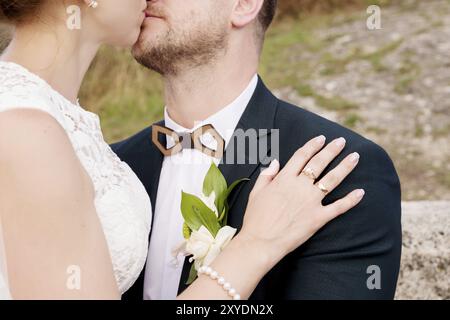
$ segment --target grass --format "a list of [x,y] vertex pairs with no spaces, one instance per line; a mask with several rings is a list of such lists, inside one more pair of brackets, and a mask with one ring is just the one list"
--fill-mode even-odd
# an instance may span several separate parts
[[364,54],[360,48],[356,47],[351,49],[350,53],[346,56],[342,58],[335,58],[332,53],[328,52],[324,53],[321,60],[324,67],[321,71],[321,76],[326,76],[338,74],[345,72],[347,65],[352,62],[358,60],[366,60],[370,62],[375,72],[380,72],[387,71],[387,69],[383,63],[383,59],[388,55],[396,50],[401,44],[404,40],[398,40],[387,44],[376,51],[372,53]]
[[327,55],[326,48],[343,34],[333,34],[323,37],[318,37],[315,32],[317,29],[331,29],[340,24],[344,24],[361,18],[361,12],[346,11],[337,11],[333,14],[323,14],[301,15],[294,18],[290,17],[286,18],[272,26],[267,35],[263,52],[260,72],[272,87],[281,87],[292,83],[296,80],[309,79],[320,66],[303,57],[305,53],[312,55],[323,57],[320,63],[322,64],[327,62],[327,56],[330,62],[337,61],[331,55]]
[[97,57],[87,75],[80,93],[80,101],[83,106],[91,111],[99,114],[102,121],[106,139],[111,142],[122,139],[135,133],[139,130],[148,126],[162,117],[164,104],[163,97],[163,87],[161,79],[157,74],[146,69],[136,63],[129,52],[108,47],[103,47]]
[[450,188],[450,172],[448,171],[443,170],[439,175],[438,173],[438,178],[440,183],[441,183],[445,186]]
[[319,0],[279,0],[278,3],[279,10],[282,16],[297,16],[304,12],[333,12],[340,9],[345,8],[361,8],[366,7],[370,5],[378,5],[382,6],[391,4],[394,0]]
[[419,138],[423,137],[425,133],[423,128],[420,124],[416,123],[415,126],[414,136],[417,138]]
[[[356,55],[352,55],[346,62],[338,61],[330,54],[326,54],[326,48],[342,35],[331,35],[320,38],[313,32],[320,28],[328,28],[337,23],[334,15],[322,14],[317,14],[307,17],[294,19],[289,18],[274,26],[268,33],[262,57],[260,72],[262,76],[271,88],[292,87],[301,96],[314,98],[317,104],[326,110],[343,111],[355,109],[359,107],[339,96],[326,97],[316,92],[308,83],[318,70],[322,68],[324,74],[329,69],[331,74],[344,71],[345,65],[351,61]],[[315,59],[307,59],[303,57],[304,53],[321,56],[318,64]],[[348,19],[356,19],[359,15],[345,13],[346,20],[339,23],[346,23]],[[335,68],[340,68],[338,72]]]
[[424,33],[426,33],[437,28],[443,27],[444,26],[444,22],[442,21],[435,21],[430,25],[426,27],[419,29],[413,33],[415,34],[413,35],[420,35]]
[[433,138],[437,139],[438,138],[445,138],[450,136],[450,124],[449,124],[436,128],[435,126],[433,129],[432,134]]
[[298,85],[294,84],[293,85],[299,95],[305,97],[310,97],[314,98],[317,104],[321,107],[327,110],[334,111],[344,111],[356,109],[359,107],[357,105],[339,96],[326,97],[315,92],[312,87],[306,84],[299,83]]
[[351,102],[339,96],[335,96],[330,98],[319,95],[316,94],[315,98],[318,105],[327,110],[334,111],[343,111],[356,109],[359,107],[358,106]]
[[387,134],[387,130],[386,129],[374,126],[370,126],[365,128],[366,132],[371,133],[373,133],[377,135],[383,135]]
[[398,69],[396,73],[397,83],[395,87],[394,86],[394,91],[399,94],[406,94],[412,92],[412,85],[416,79],[418,79],[421,73],[421,69],[419,65],[412,60],[413,56],[413,53],[409,51],[405,51],[402,55],[403,60],[401,65],[399,69]]
[[362,57],[360,58],[367,60],[371,63],[374,70],[378,72],[386,71],[386,67],[383,64],[383,59],[389,54],[393,52],[402,44],[403,40],[401,38],[400,40],[394,41],[386,45],[373,53],[360,56]]
[[310,85],[306,84],[299,84],[296,86],[296,90],[299,95],[306,97],[315,97],[316,95],[316,94]]
[[355,128],[358,123],[363,122],[362,118],[357,114],[353,113],[349,113],[344,120],[344,125],[349,128]]

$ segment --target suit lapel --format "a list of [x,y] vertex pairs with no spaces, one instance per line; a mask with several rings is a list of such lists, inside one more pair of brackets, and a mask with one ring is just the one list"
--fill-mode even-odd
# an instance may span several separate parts
[[[148,184],[147,190],[149,190],[150,199],[153,207],[152,214],[152,227],[154,221],[156,204],[160,177],[164,156],[151,141],[151,132],[148,138],[150,141],[152,148],[151,153],[151,161],[150,165],[151,171],[149,179],[147,180]],[[166,144],[166,135],[162,135],[158,137],[162,145]],[[164,120],[155,124],[157,125],[164,126]],[[151,229],[149,236],[149,240],[150,240],[153,228]]]
[[[271,145],[267,144],[270,139],[270,130],[274,128],[274,122],[278,100],[266,87],[259,77],[257,87],[254,94],[242,116],[236,128],[235,135],[233,135],[232,140],[236,138],[236,133],[240,129],[245,132],[248,130],[257,130],[258,145],[268,145],[267,154],[270,155],[270,151]],[[229,143],[219,167],[226,180],[228,185],[241,178],[249,178],[257,169],[261,167],[261,162],[267,161],[266,156],[262,159],[249,154],[248,149],[246,151],[244,164],[237,164],[237,152],[231,149],[237,144]],[[233,212],[233,206],[239,198],[239,194],[243,186],[242,184],[233,191],[229,198],[229,202],[230,208],[229,215],[236,223],[232,226],[238,229],[241,228],[244,212]],[[186,284],[191,266],[188,259],[185,260],[179,286],[179,293],[183,292],[188,286]],[[235,155],[230,158],[229,154]]]

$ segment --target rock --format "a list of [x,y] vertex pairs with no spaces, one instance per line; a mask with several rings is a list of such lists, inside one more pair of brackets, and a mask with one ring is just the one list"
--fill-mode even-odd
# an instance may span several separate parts
[[434,82],[433,78],[429,77],[428,77],[426,78],[425,78],[423,82],[426,87],[433,87],[434,83]]
[[337,86],[336,82],[328,82],[325,86],[326,90],[329,91],[333,91],[335,90]]
[[450,299],[450,201],[439,201],[433,202],[425,201],[423,202],[403,202],[402,208],[403,243],[401,268],[396,295],[396,299]]
[[346,35],[345,35],[341,37],[336,40],[336,44],[341,45],[347,44],[348,43],[352,41],[353,39],[352,35],[348,34]]
[[393,41],[398,41],[402,39],[403,38],[401,34],[397,33],[393,33],[390,35],[390,39]]

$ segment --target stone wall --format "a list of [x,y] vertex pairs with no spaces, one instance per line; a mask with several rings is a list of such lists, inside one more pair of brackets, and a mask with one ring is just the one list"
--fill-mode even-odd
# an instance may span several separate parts
[[450,201],[423,202],[406,202],[402,203],[403,247],[401,269],[397,288],[396,299],[450,299]]

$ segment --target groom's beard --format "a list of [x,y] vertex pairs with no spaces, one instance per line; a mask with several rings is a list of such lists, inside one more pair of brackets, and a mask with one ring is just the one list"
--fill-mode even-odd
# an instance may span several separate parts
[[210,64],[222,53],[226,51],[228,36],[226,25],[220,23],[212,18],[208,23],[199,24],[195,26],[190,25],[190,29],[176,28],[171,28],[164,34],[159,35],[153,40],[148,41],[144,38],[139,40],[137,44],[133,47],[133,55],[140,64],[165,76],[175,76],[184,70]]

